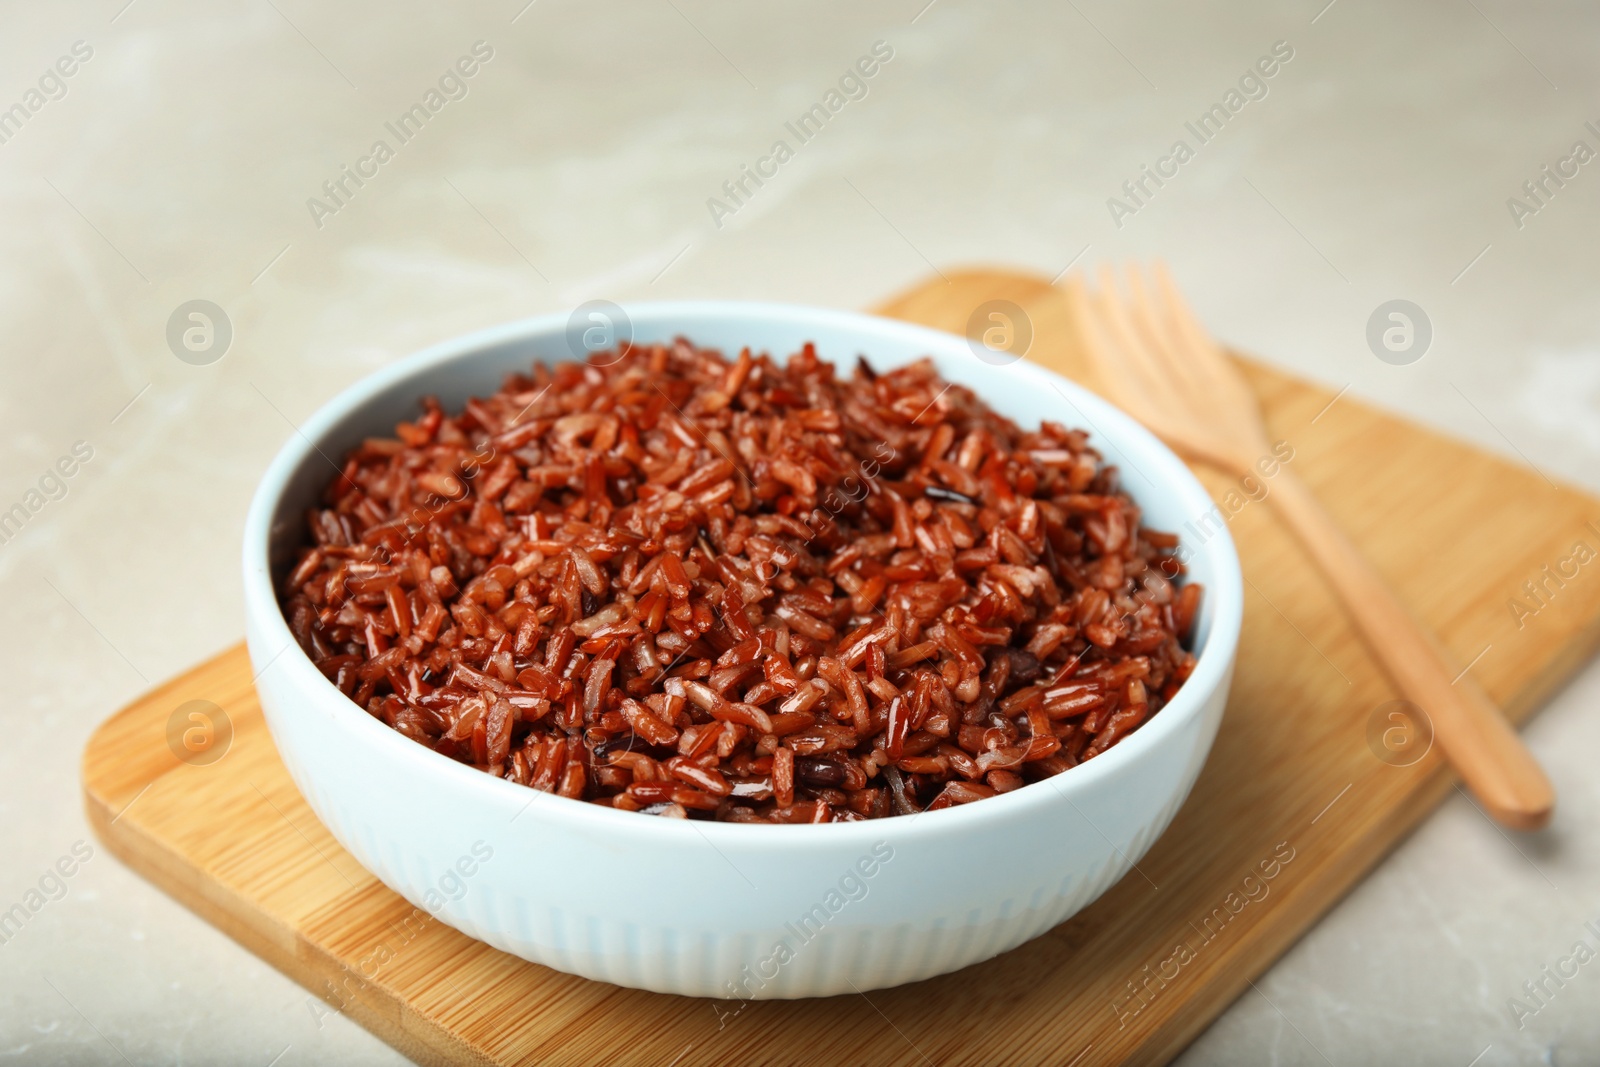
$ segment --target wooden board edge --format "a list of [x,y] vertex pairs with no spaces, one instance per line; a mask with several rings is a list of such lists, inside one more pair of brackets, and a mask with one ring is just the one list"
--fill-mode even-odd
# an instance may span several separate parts
[[[261,908],[218,884],[214,894],[195,885],[195,876],[204,874],[156,838],[141,832],[136,823],[120,821],[128,806],[114,814],[111,805],[95,792],[86,775],[83,787],[85,814],[96,837],[112,855],[157,888],[327,1004],[334,1013],[347,1015],[369,1032],[411,1060],[427,1067],[459,1067],[464,1064],[494,1067],[496,1062],[413,1008],[385,986],[358,978],[350,984],[350,968],[296,930],[273,922]],[[107,719],[93,733],[84,754],[92,752],[108,724],[145,708],[143,697]],[[341,1005],[332,991],[342,983],[351,996]],[[227,656],[238,649],[236,645],[212,658]]]
[[[1259,923],[1246,936],[1246,943],[1257,946],[1252,950],[1237,948],[1237,959],[1251,963],[1191,994],[1185,1003],[1190,1008],[1187,1019],[1176,1013],[1159,1021],[1146,1039],[1152,1046],[1147,1057],[1143,1048],[1127,1061],[1159,1067],[1176,1058],[1205,1031],[1268,970],[1420,827],[1460,783],[1448,766],[1443,764],[1408,793],[1404,804],[1387,818],[1375,822],[1338,861],[1316,868],[1299,895],[1310,900],[1298,913],[1282,910],[1270,914],[1290,917],[1288,921]],[[1519,731],[1600,652],[1600,617],[1574,635],[1541,677],[1533,678],[1503,706]]]
[[1542,676],[1533,679],[1502,706],[1519,731],[1587,666],[1600,654],[1600,617],[1596,617],[1585,626],[1577,630],[1547,667]]
[[1270,968],[1329,913],[1347,895],[1365,880],[1379,863],[1399,847],[1434,812],[1456,785],[1456,777],[1443,765],[1414,788],[1406,798],[1406,806],[1373,823],[1370,830],[1356,838],[1357,846],[1315,866],[1290,899],[1299,898],[1300,909],[1280,909],[1268,914],[1287,917],[1275,923],[1269,918],[1250,929],[1234,957],[1240,965],[1191,994],[1185,1002],[1186,1012],[1173,1014],[1158,1022],[1146,1038],[1146,1049],[1139,1050],[1127,1062],[1159,1066],[1171,1062],[1200,1036]]
[[[1199,1037],[1272,966],[1410,837],[1460,784],[1448,765],[1442,765],[1407,795],[1405,805],[1361,835],[1356,847],[1342,855],[1339,862],[1318,870],[1301,892],[1311,897],[1299,915],[1283,909],[1272,913],[1304,921],[1263,922],[1250,930],[1246,940],[1259,946],[1251,952],[1239,947],[1236,958],[1251,964],[1189,995],[1189,1018],[1173,1015],[1159,1021],[1148,1039],[1153,1045],[1147,1058],[1142,1050],[1127,1062],[1158,1066],[1171,1062]],[[1600,652],[1600,621],[1599,617],[1575,635],[1566,648],[1550,665],[1545,676],[1534,678],[1505,705],[1506,712],[1520,730]]]

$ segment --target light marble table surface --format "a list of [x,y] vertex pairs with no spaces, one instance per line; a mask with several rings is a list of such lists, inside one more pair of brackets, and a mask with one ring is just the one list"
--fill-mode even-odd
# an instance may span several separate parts
[[[484,324],[604,298],[735,296],[861,308],[942,266],[1009,262],[1054,275],[1072,263],[1165,256],[1217,334],[1276,363],[1593,490],[1600,490],[1599,165],[1578,162],[1574,142],[1600,149],[1593,5],[1473,0],[1387,5],[1368,0],[1213,4],[935,0],[733,6],[693,0],[590,4],[553,0],[329,7],[302,0],[102,0],[5,6],[0,41],[0,116],[0,434],[0,511],[20,501],[78,441],[93,454],[0,550],[4,746],[0,746],[0,908],[12,905],[89,832],[79,805],[78,756],[89,733],[110,710],[240,638],[237,548],[246,502],[260,471],[297,421],[346,384],[420,346]],[[1562,797],[1553,827],[1513,841],[1456,795],[1185,1052],[1182,1064],[1600,1063],[1600,962],[1587,965],[1521,1026],[1507,1004],[1600,920],[1600,669],[1590,667],[1527,730]],[[306,992],[99,850],[0,952],[0,1060],[27,1063],[389,1063],[399,1055],[351,1022],[309,1012]],[[736,204],[721,191],[777,139],[879,41],[893,53],[817,134]],[[1368,349],[1366,323],[1379,304],[1402,297],[1424,309],[1434,336],[1424,359],[1392,366]],[[1292,53],[1190,160],[1162,165],[1172,143],[1275,45]],[[199,366],[176,358],[165,337],[174,310],[196,298],[221,305],[233,329],[226,355]],[[384,131],[481,40],[491,53],[404,145]],[[1120,188],[1147,164],[1177,172],[1134,202]],[[333,204],[321,189],[349,165],[370,175]],[[393,158],[369,159],[381,137]]]

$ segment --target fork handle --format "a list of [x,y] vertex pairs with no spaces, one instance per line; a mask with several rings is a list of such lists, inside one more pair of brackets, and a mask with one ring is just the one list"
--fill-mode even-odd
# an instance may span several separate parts
[[1525,830],[1538,829],[1548,823],[1555,801],[1552,785],[1530,751],[1482,689],[1463,672],[1459,677],[1439,643],[1397,598],[1393,591],[1336,525],[1312,493],[1290,470],[1282,469],[1274,480],[1270,499],[1320,567],[1364,637],[1369,648],[1407,699],[1420,707],[1431,721],[1435,738],[1448,759],[1491,816],[1507,827]]

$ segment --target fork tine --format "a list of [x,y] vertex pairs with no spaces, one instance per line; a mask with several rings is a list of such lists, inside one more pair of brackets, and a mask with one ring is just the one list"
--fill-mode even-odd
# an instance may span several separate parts
[[[1248,472],[1265,446],[1259,404],[1244,381],[1217,348],[1195,353],[1195,339],[1209,344],[1191,315],[1185,320],[1138,275],[1129,279],[1135,293],[1130,303],[1118,293],[1114,273],[1106,266],[1099,272],[1104,288],[1091,292],[1082,274],[1073,274],[1065,284],[1067,306],[1086,353],[1114,400],[1179,453],[1229,471]],[[1160,296],[1168,296],[1173,288],[1168,279]]]
[[1153,272],[1169,319],[1183,351],[1196,369],[1208,379],[1208,387],[1219,391],[1237,403],[1247,405],[1249,410],[1260,413],[1259,403],[1238,369],[1205,331],[1179,291],[1164,263],[1158,260],[1154,265]]
[[1106,308],[1114,299],[1101,292],[1090,290],[1085,275],[1073,274],[1067,282],[1068,302],[1081,339],[1111,398],[1141,422],[1152,429],[1171,423],[1167,416],[1170,406],[1154,395],[1143,374],[1121,354],[1125,346],[1112,326]]
[[1147,343],[1134,328],[1122,299],[1118,296],[1114,273],[1108,265],[1101,268],[1101,290],[1095,302],[1108,332],[1125,357],[1120,362],[1128,366],[1140,388],[1150,395],[1153,403],[1167,412],[1182,411],[1186,405],[1176,389],[1161,357],[1152,351]]
[[1082,274],[1075,272],[1066,279],[1064,288],[1072,320],[1090,363],[1104,380],[1113,397],[1141,421],[1151,425],[1160,415],[1150,406],[1146,392],[1131,368],[1114,354],[1114,344]]
[[1162,359],[1168,375],[1181,390],[1203,403],[1212,383],[1204,368],[1186,356],[1169,319],[1158,306],[1140,268],[1134,263],[1128,267],[1128,281],[1132,305],[1132,316],[1136,327],[1146,335],[1153,352]]

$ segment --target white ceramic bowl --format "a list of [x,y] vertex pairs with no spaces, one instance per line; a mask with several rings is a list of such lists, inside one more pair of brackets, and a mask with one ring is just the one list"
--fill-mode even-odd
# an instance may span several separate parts
[[564,313],[491,328],[426,350],[370,376],[329,401],[286,443],[261,480],[247,519],[243,556],[249,650],[262,706],[282,759],[311,806],[343,846],[390,888],[443,921],[502,950],[559,970],[625,986],[693,996],[767,998],[822,996],[896,985],[952,971],[1015,947],[1064,921],[1124,876],[1166,828],[1202,767],[1220,721],[1235,660],[1243,600],[1239,564],[1226,528],[1202,541],[1186,525],[1214,508],[1208,495],[1177,458],[1131,418],[1069,381],[1024,361],[1000,368],[978,360],[964,338],[866,315],[779,305],[707,301],[642,304],[627,308],[636,342],[687,336],[698,344],[736,351],[745,344],[783,359],[811,340],[823,357],[848,367],[859,353],[886,367],[930,355],[946,379],[966,384],[1022,425],[1050,419],[1088,429],[1154,528],[1182,533],[1192,577],[1207,587],[1197,631],[1198,667],[1172,703],[1106,754],[1059,776],[980,802],[908,817],[829,825],[759,826],[652,818],[535,792],[440,756],[376,721],[339,692],[296,646],[279,609],[271,575],[299,546],[304,511],[335,472],[319,452],[337,458],[366,435],[386,434],[430,392],[449,407],[496,389],[506,371],[572,359]]

